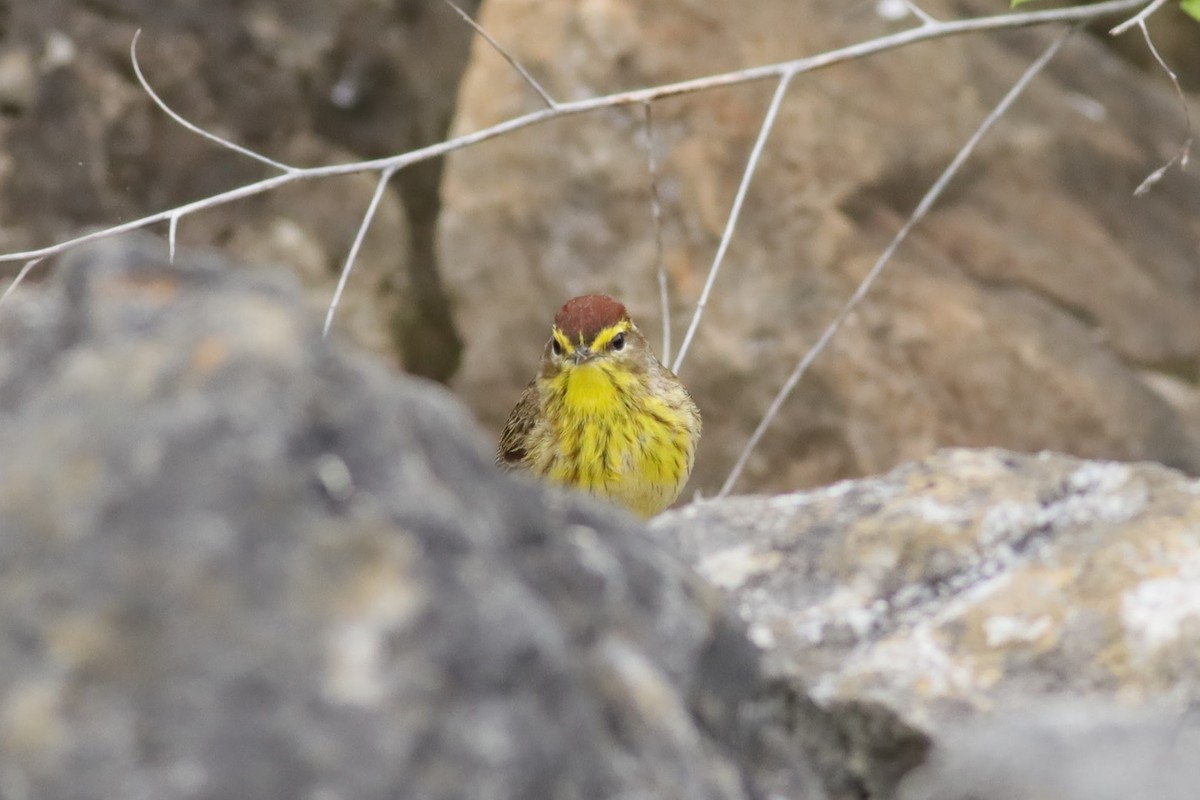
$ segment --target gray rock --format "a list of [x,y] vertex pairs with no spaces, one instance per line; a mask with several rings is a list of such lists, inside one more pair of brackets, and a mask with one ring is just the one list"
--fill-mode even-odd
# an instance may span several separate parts
[[916,725],[935,728],[964,714],[1017,705],[1038,697],[1085,696],[1111,701],[1183,705],[1200,697],[1200,582],[1200,492],[1195,481],[1159,465],[1085,461],[1047,453],[1035,456],[996,450],[947,450],[879,477],[841,483],[813,492],[697,503],[657,519],[651,532],[697,568],[701,575],[730,592],[753,638],[766,652],[770,673],[800,676],[821,700],[878,700]]
[[[886,766],[901,772],[930,737],[932,759],[902,784],[901,800],[1114,800],[1195,798],[1200,781],[1195,755],[1200,733],[1193,715],[1200,702],[1200,483],[1159,465],[1086,461],[1053,454],[1027,455],[997,450],[948,450],[877,477],[841,483],[812,492],[766,497],[737,497],[694,504],[653,520],[651,535],[690,562],[702,576],[728,593],[764,654],[765,672],[774,680],[800,679],[831,714],[839,739],[858,733],[858,745],[843,753],[846,766],[861,752],[871,768],[859,781],[864,797],[893,797]],[[889,747],[903,757],[888,761]]]
[[747,798],[764,789],[817,800],[825,796],[805,762],[777,729],[780,704],[758,677],[757,655],[714,594],[650,542],[634,520],[583,498],[546,490],[499,474],[467,413],[443,390],[392,375],[322,339],[297,290],[271,276],[228,272],[216,258],[193,257],[169,268],[161,246],[136,240],[74,255],[44,290],[24,289],[0,311],[0,797],[65,798],[422,798]]
[[1074,707],[982,720],[952,728],[929,764],[905,782],[898,800],[1028,800],[1035,797],[1062,800],[1195,800],[1200,786],[1200,763],[1195,756],[1200,745],[1200,727],[1194,717],[1181,720],[1164,715],[1137,714]]

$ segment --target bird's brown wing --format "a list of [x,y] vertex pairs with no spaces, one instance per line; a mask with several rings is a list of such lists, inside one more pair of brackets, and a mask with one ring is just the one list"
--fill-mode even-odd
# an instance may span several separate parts
[[519,467],[527,454],[527,438],[534,425],[539,409],[536,379],[528,385],[510,414],[500,438],[496,458],[496,464],[503,467],[512,468]]

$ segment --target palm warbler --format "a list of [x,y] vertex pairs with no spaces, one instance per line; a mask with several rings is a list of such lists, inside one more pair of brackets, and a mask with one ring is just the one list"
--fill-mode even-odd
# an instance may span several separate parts
[[622,304],[605,295],[586,295],[569,300],[557,313],[538,373],[512,410],[501,436],[496,461],[503,467],[524,469],[554,482],[577,488],[624,506],[645,518],[657,514],[676,500],[690,474],[701,429],[700,412],[677,376],[658,360]]

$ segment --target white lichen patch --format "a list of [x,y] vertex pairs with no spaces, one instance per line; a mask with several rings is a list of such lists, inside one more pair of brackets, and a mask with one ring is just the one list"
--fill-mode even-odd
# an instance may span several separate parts
[[748,628],[747,635],[754,644],[761,649],[766,650],[772,649],[775,645],[777,641],[773,631],[768,625],[761,623],[751,624]]
[[1200,553],[1192,553],[1190,558],[1179,564],[1176,574],[1145,580],[1123,594],[1121,607],[1122,621],[1135,654],[1143,658],[1151,656],[1159,649],[1175,643],[1180,637],[1184,624],[1190,621],[1200,622]]
[[331,699],[341,703],[368,707],[378,703],[384,698],[387,689],[383,664],[383,633],[375,626],[365,623],[357,623],[338,628],[330,637],[327,646],[330,665],[325,686],[326,692]]
[[703,577],[716,586],[729,590],[737,589],[745,584],[752,577],[766,573],[776,568],[782,562],[783,556],[774,550],[763,550],[753,544],[743,544],[716,552],[704,558],[696,564],[696,571]]
[[1115,492],[1128,484],[1131,474],[1130,468],[1124,464],[1117,462],[1094,461],[1085,463],[1068,477],[1067,484],[1070,490],[1077,493]]
[[899,705],[910,710],[929,706],[929,701],[944,698],[982,703],[981,686],[970,656],[948,650],[936,631],[923,624],[899,635],[855,652],[840,670],[823,675],[813,683],[813,695],[819,701],[827,701],[842,696],[858,696],[874,694],[872,688],[883,688],[886,694],[882,699],[896,706],[898,698],[908,695],[911,702],[899,699]]
[[813,491],[806,494],[812,497],[825,500],[839,500],[852,496],[860,497],[864,501],[872,504],[880,503],[898,496],[904,492],[903,487],[885,479],[846,479]]
[[1035,527],[1041,510],[1036,504],[1007,500],[995,504],[985,513],[981,523],[979,538],[981,544],[988,546],[1001,542],[1014,540]]
[[765,499],[765,507],[771,510],[784,512],[798,511],[814,504],[818,496],[812,492],[793,492],[769,497]]
[[906,504],[903,509],[924,521],[931,524],[945,527],[962,529],[974,516],[973,510],[963,506],[955,506],[944,503],[927,496],[918,496]]
[[1055,622],[1046,614],[1035,618],[1017,615],[995,615],[984,621],[984,631],[988,647],[998,648],[1014,644],[1035,642],[1050,632]]
[[424,597],[418,587],[405,576],[382,569],[366,576],[357,586],[358,596],[352,611],[328,630],[325,642],[326,669],[323,690],[335,702],[366,707],[374,706],[386,696],[388,689],[389,657],[387,643],[391,636],[410,622],[423,605]]
[[867,587],[840,586],[836,588],[824,601],[799,611],[793,611],[788,614],[792,634],[800,641],[809,644],[821,643],[832,628],[841,632],[848,631],[859,639],[864,639],[872,632],[878,629],[890,608],[885,601],[873,601]]
[[1067,479],[1068,495],[1048,504],[1008,501],[997,503],[985,514],[981,524],[980,541],[986,545],[1023,539],[1031,532],[1087,525],[1114,525],[1126,522],[1144,511],[1149,496],[1144,486],[1129,483],[1129,468],[1119,464],[1100,463],[1082,466]]
[[1061,502],[1052,505],[1046,509],[1050,516],[1048,521],[1057,527],[1078,525],[1107,524],[1121,524],[1135,517],[1145,509],[1148,497],[1145,487],[1133,486],[1117,493],[1105,493],[1101,492],[1085,495],[1072,495]]

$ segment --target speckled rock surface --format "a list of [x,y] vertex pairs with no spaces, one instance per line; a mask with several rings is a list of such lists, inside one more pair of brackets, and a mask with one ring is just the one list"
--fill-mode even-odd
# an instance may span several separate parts
[[1113,703],[1178,707],[1200,698],[1200,484],[1157,465],[1083,461],[1056,455],[1022,455],[996,450],[949,450],[877,478],[841,483],[818,491],[767,498],[744,497],[696,504],[656,520],[653,534],[692,561],[702,575],[731,593],[773,670],[801,676],[821,699],[871,697],[920,726],[935,726],[960,716],[1025,704],[1038,697],[1086,697]]
[[[727,591],[765,655],[767,675],[796,676],[814,688],[814,697],[840,719],[850,704],[873,702],[931,738],[930,759],[903,780],[895,796],[889,784],[862,796],[906,800],[1133,800],[1192,800],[1200,783],[1200,575],[1200,483],[1158,465],[1084,461],[1058,455],[1025,455],[997,450],[948,450],[880,477],[845,482],[812,492],[770,497],[740,497],[694,504],[653,521],[650,534],[691,562],[703,577]],[[893,722],[891,735],[874,736],[875,746],[914,735]]]
[[759,791],[822,800],[827,797],[802,753],[773,744],[785,718],[792,730],[829,723],[811,703],[784,717],[758,677],[757,655],[712,591],[648,541],[635,521],[590,501],[519,482],[493,468],[489,447],[453,397],[429,384],[398,377],[323,340],[295,284],[192,254],[167,267],[162,243],[121,242],[71,257],[43,288],[27,287],[0,306],[0,780],[4,800],[111,798],[186,800],[645,798],[744,800]]

